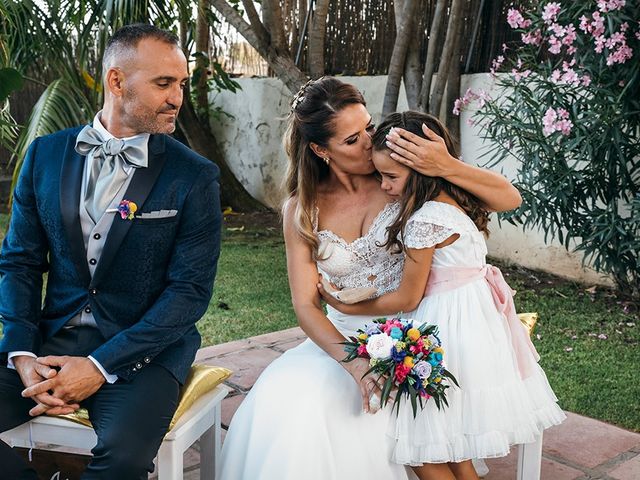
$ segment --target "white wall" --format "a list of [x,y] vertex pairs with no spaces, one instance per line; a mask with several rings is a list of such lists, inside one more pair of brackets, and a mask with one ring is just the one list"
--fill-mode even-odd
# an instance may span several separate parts
[[[213,129],[228,162],[236,175],[251,194],[271,207],[278,208],[281,197],[280,186],[285,174],[286,160],[281,141],[284,133],[291,95],[281,82],[275,78],[237,79],[243,89],[236,94],[224,92],[211,99],[234,118],[223,117],[220,122],[214,122]],[[500,226],[495,218],[490,227],[492,233],[488,242],[490,254],[497,258],[514,262],[526,267],[546,271],[569,278],[589,283],[611,283],[590,268],[581,268],[581,255],[567,251],[558,241],[545,244],[542,232],[523,229],[503,222]],[[340,77],[343,81],[355,84],[363,93],[375,122],[380,120],[386,80],[386,76],[369,77]],[[472,113],[466,110],[462,115],[461,128],[461,150],[464,160],[469,163],[478,163],[480,155],[485,147],[475,128],[467,125],[466,120]],[[466,75],[462,78],[461,92],[465,92],[467,88],[491,90],[491,81],[488,74]],[[505,175],[512,178],[517,166],[515,160],[506,162],[498,167]],[[405,94],[401,92],[398,110],[407,110]]]

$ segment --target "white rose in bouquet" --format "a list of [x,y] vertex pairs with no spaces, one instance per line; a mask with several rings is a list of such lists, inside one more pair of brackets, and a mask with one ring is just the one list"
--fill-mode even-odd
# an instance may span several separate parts
[[366,347],[367,352],[372,359],[383,360],[387,359],[391,357],[391,349],[394,343],[391,337],[383,333],[369,336]]

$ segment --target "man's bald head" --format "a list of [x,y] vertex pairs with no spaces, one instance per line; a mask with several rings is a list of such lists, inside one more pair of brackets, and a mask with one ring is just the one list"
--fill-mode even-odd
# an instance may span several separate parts
[[124,26],[115,32],[108,42],[103,57],[102,66],[105,73],[111,68],[117,66],[121,67],[125,65],[128,59],[134,55],[139,42],[144,39],[154,39],[165,43],[169,45],[179,46],[179,40],[177,36],[169,31],[163,30],[153,25],[145,24],[134,24]]

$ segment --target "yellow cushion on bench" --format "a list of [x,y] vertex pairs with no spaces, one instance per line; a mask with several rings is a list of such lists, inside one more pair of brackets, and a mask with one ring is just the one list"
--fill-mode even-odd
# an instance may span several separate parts
[[181,391],[178,405],[168,429],[171,430],[180,417],[192,406],[195,401],[203,395],[211,391],[230,376],[233,372],[227,368],[214,366],[202,365],[193,365]]
[[518,316],[520,320],[526,328],[530,336],[532,335],[535,326],[538,320],[538,312],[529,312],[527,313],[519,313]]
[[[181,388],[178,406],[170,423],[169,430],[171,430],[180,417],[189,409],[198,398],[214,389],[232,374],[232,371],[226,368],[206,365],[193,365],[183,387]],[[79,423],[88,427],[92,427],[89,417],[88,412],[85,408],[82,408],[72,414],[64,415],[59,415],[58,418],[64,418],[74,422]]]

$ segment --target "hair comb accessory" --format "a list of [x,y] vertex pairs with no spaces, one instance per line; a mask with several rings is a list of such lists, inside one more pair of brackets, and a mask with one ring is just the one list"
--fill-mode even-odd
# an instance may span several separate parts
[[294,96],[291,105],[291,114],[295,111],[298,105],[304,101],[306,89],[317,81],[321,80],[324,77],[321,77],[315,80],[311,79],[304,84]]

